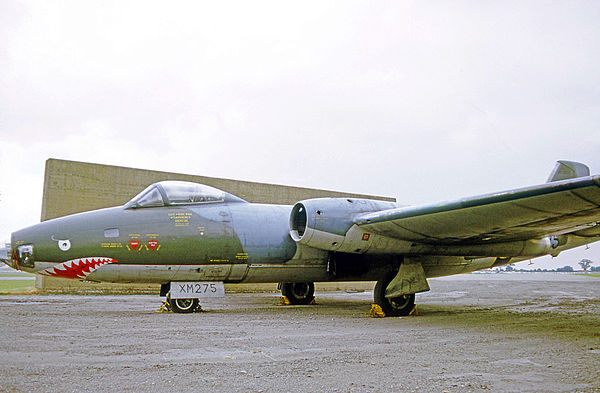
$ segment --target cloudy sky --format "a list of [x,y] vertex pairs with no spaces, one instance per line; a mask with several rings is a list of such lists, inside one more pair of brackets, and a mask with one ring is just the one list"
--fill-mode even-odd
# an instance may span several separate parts
[[[83,2],[5,1],[0,3],[0,240],[8,240],[12,231],[39,221],[45,159],[56,158],[211,176],[393,196],[406,205],[441,201],[545,182],[557,158],[586,162],[596,174],[600,169],[600,3],[592,1],[336,2],[175,2]],[[600,263],[600,244],[565,254],[557,259],[535,262],[541,267],[574,266],[583,256]]]

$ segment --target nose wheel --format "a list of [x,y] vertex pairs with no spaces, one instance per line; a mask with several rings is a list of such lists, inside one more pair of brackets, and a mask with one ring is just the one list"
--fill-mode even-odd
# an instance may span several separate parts
[[167,294],[167,301],[171,310],[176,313],[191,313],[197,311],[199,307],[199,299],[173,299]]
[[161,307],[161,311],[172,311],[176,313],[191,313],[197,311],[201,308],[199,304],[199,300],[191,298],[177,299],[172,299],[170,295],[170,283],[165,283],[161,285],[160,296],[166,296],[166,305],[163,301],[164,306]]

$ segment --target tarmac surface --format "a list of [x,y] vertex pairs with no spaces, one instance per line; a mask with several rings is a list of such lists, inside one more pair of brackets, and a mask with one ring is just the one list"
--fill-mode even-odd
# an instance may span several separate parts
[[310,306],[276,306],[280,296],[275,293],[231,294],[224,298],[203,301],[204,312],[191,314],[157,313],[161,298],[147,295],[97,296],[52,295],[48,296],[0,296],[0,391],[15,392],[42,391],[46,392],[113,391],[136,392],[316,392],[600,392],[600,278],[580,275],[544,273],[520,274],[474,274],[430,280],[431,292],[417,295],[418,316],[397,318],[368,318],[373,292],[346,293],[336,292],[317,293],[317,304]]

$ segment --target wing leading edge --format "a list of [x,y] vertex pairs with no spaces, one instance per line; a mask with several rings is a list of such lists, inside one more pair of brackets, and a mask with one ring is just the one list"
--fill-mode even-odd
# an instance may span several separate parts
[[445,245],[484,244],[534,239],[569,233],[596,225],[600,220],[600,175],[566,180],[452,201],[413,207],[405,207],[364,214],[355,217],[354,223],[361,228],[387,237],[419,243]]

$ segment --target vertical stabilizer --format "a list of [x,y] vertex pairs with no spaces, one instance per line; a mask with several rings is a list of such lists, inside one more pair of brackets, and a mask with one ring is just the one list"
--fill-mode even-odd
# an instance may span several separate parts
[[589,167],[579,162],[560,160],[556,164],[547,181],[547,182],[551,182],[570,179],[575,178],[588,176],[590,175],[590,171]]

